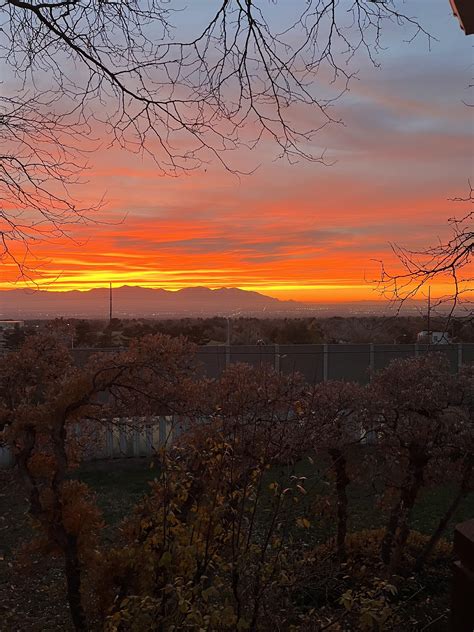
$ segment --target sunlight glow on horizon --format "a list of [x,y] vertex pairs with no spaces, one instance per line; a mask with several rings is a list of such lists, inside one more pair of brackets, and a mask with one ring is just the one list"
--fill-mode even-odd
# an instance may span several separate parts
[[[125,280],[123,275],[115,279],[111,274],[108,282],[103,278],[90,280],[82,279],[79,284],[72,279],[68,281],[63,279],[53,283],[45,282],[33,283],[29,281],[23,281],[13,284],[0,284],[0,291],[18,289],[47,291],[55,294],[70,291],[88,292],[93,289],[108,289],[111,282],[114,290],[125,286],[153,289],[162,289],[173,292],[186,288],[199,287],[206,287],[212,290],[224,288],[235,288],[243,290],[256,292],[282,300],[293,300],[306,303],[337,303],[367,301],[387,302],[387,297],[382,295],[375,284],[336,284],[332,283],[310,284],[293,284],[289,283],[267,284],[242,283],[233,285],[222,283],[192,283],[184,285],[172,281],[159,283],[148,281]],[[432,301],[447,295],[452,289],[449,284],[438,283],[431,285]],[[416,298],[421,301],[426,300],[426,289]],[[180,274],[177,270],[173,274]]]

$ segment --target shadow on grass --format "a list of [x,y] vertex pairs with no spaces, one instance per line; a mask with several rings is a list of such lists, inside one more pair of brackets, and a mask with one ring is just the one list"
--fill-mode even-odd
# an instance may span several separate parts
[[132,512],[133,508],[144,495],[148,493],[150,482],[159,477],[159,465],[150,459],[119,459],[99,461],[84,464],[74,473],[74,477],[83,481],[97,494],[97,500],[107,526],[113,527]]

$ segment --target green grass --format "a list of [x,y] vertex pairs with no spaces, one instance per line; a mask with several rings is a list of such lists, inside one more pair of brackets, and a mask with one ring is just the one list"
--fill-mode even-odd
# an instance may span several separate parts
[[[89,485],[96,493],[107,526],[114,526],[130,513],[137,502],[148,492],[150,481],[159,476],[159,468],[148,459],[122,459],[85,464],[74,475]],[[382,527],[387,518],[377,504],[373,482],[365,481],[361,483],[350,484],[348,488],[349,506],[349,532],[361,530]],[[412,528],[424,533],[431,533],[436,527],[440,518],[446,510],[455,492],[455,485],[442,485],[425,490],[421,495],[414,510],[411,524]],[[308,477],[305,484],[308,492],[296,509],[296,513],[306,514],[319,496],[324,497],[331,493],[332,487],[328,486],[324,479],[307,460],[296,465],[294,475]],[[460,505],[448,530],[445,535],[448,539],[452,538],[454,524],[474,517],[474,493],[471,493]],[[319,522],[313,519],[310,540],[321,541],[333,533],[334,518]],[[264,487],[266,491],[271,480],[287,479],[288,472],[276,469],[267,473]],[[261,511],[269,510],[270,492],[265,491]]]
[[129,514],[137,503],[149,490],[149,483],[159,476],[159,468],[149,459],[116,459],[118,460],[102,461],[84,464],[76,471],[74,476],[89,485],[92,490],[97,494],[97,500],[107,526],[114,526]]
[[[76,472],[76,476],[88,484],[96,493],[106,524],[103,535],[105,542],[114,540],[117,527],[121,520],[129,515],[138,501],[148,492],[150,481],[159,476],[159,469],[147,459],[123,459],[110,461],[85,464]],[[421,573],[407,575],[399,587],[397,603],[403,622],[392,629],[414,631],[428,628],[434,632],[441,632],[446,629],[448,616],[451,575],[450,563],[443,558],[426,567]],[[271,509],[272,497],[268,484],[279,479],[286,484],[290,474],[308,477],[304,484],[308,491],[295,507],[296,515],[291,515],[291,535],[309,547],[324,543],[335,531],[335,518],[333,512],[325,518],[318,517],[317,511],[311,510],[317,500],[328,496],[334,490],[310,462],[306,460],[297,464],[293,472],[280,468],[266,472],[259,515],[260,527],[265,523]],[[376,528],[386,524],[386,515],[377,507],[373,477],[368,475],[362,481],[348,486],[350,532]],[[456,488],[452,485],[440,485],[422,493],[415,508],[411,527],[428,535],[433,531],[452,500]],[[470,494],[460,506],[445,535],[448,540],[452,538],[454,525],[474,516],[474,494]],[[311,608],[321,604],[331,607],[332,593],[308,590],[304,593],[309,595]],[[311,515],[311,528],[303,529],[296,524],[297,514]],[[357,580],[348,579],[347,587],[357,587]],[[331,497],[331,504],[334,509],[335,502]],[[325,463],[318,463],[323,470]]]

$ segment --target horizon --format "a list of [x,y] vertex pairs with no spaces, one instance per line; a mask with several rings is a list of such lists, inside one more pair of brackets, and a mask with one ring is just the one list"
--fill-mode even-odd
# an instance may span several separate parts
[[[410,300],[401,305],[389,300],[302,301],[278,299],[267,294],[226,287],[213,289],[202,286],[188,287],[173,291],[160,288],[145,288],[138,286],[123,285],[112,289],[113,295],[109,296],[110,288],[105,286],[88,290],[46,291],[19,288],[0,291],[0,320],[20,319],[27,320],[63,318],[96,319],[108,320],[113,317],[121,319],[137,318],[156,319],[208,318],[218,316],[229,318],[247,317],[266,318],[317,318],[338,316],[343,317],[372,317],[425,316],[427,305],[426,300]],[[451,311],[448,305],[432,303],[432,316],[443,318]],[[462,305],[452,312],[453,317],[462,316]]]
[[[213,292],[221,290],[238,290],[248,293],[254,293],[269,298],[274,298],[279,301],[284,302],[293,302],[305,304],[317,304],[372,303],[386,304],[388,307],[395,302],[379,294],[377,298],[369,298],[354,300],[348,299],[344,299],[328,301],[315,300],[311,301],[301,301],[292,298],[288,299],[283,299],[273,296],[269,293],[262,291],[252,290],[235,286],[228,286],[210,287],[202,285],[191,285],[175,289],[126,283],[121,285],[112,285],[112,291],[119,290],[125,288],[141,289],[162,291],[175,294],[184,290],[197,289],[209,290]],[[72,292],[87,293],[97,290],[111,291],[109,285],[101,285],[88,288],[60,289],[45,289],[38,287],[24,286],[20,287],[0,288],[0,294],[4,292],[21,291],[29,292],[32,295],[39,292],[61,295]],[[425,303],[427,298],[413,298],[408,301],[410,303]]]

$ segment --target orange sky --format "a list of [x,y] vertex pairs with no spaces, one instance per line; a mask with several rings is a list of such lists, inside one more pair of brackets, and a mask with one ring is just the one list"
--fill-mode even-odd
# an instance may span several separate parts
[[[430,25],[439,39],[429,52],[424,41],[410,45],[388,42],[389,50],[381,55],[382,70],[365,65],[350,91],[336,107],[345,124],[325,129],[317,138],[313,151],[326,149],[328,159],[337,161],[333,166],[275,161],[276,147],[265,143],[252,153],[236,156],[237,166],[260,166],[253,175],[239,179],[212,163],[207,169],[174,179],[159,177],[152,161],[112,148],[96,151],[91,159],[87,182],[76,193],[84,205],[105,195],[106,203],[93,225],[72,227],[72,238],[33,244],[30,277],[46,290],[89,289],[113,282],[176,289],[200,284],[211,287],[232,286],[255,290],[281,298],[336,301],[378,298],[370,281],[378,276],[380,259],[395,267],[389,241],[417,249],[447,235],[446,219],[463,210],[447,199],[464,194],[473,171],[473,110],[463,105],[472,72],[472,46],[449,14],[449,3],[437,0]],[[18,279],[18,270],[12,262],[2,262],[0,288],[7,289],[30,282]],[[441,294],[446,288],[440,286],[433,291]]]

